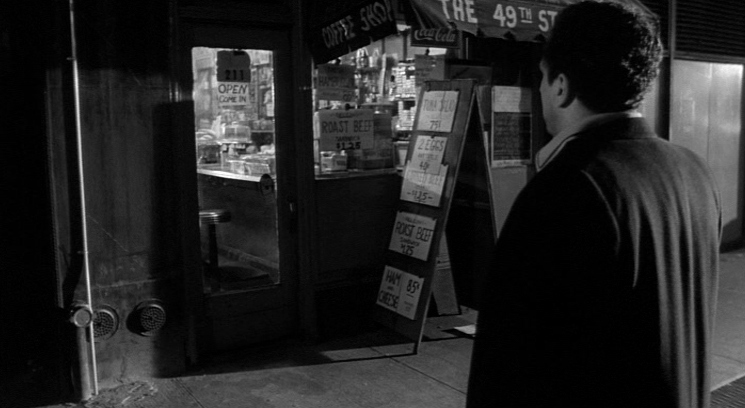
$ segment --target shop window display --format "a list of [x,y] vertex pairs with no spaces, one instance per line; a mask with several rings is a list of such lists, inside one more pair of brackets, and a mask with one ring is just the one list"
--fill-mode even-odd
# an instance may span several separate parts
[[327,63],[317,65],[314,70],[314,150],[317,178],[350,176],[394,172],[402,167],[416,109],[417,84],[415,58],[399,60],[399,54],[383,52],[388,44],[406,41],[402,36],[396,39],[379,41]]

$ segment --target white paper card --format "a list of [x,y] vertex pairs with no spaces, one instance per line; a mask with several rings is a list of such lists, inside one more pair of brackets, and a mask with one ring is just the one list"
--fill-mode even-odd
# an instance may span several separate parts
[[387,309],[402,315],[414,321],[424,279],[398,269],[386,265],[377,298],[377,304]]
[[248,104],[249,88],[251,84],[244,82],[218,82],[217,93],[219,108],[227,107],[244,106]]
[[516,113],[523,112],[531,112],[532,106],[532,92],[530,88],[505,86],[504,86],[494,86],[492,89],[492,112],[512,112]]
[[330,100],[348,102],[353,102],[356,97],[356,92],[357,86],[355,80],[355,67],[348,65],[323,64],[318,66],[315,90],[316,94],[315,96],[316,100]]
[[402,281],[397,312],[402,315],[414,321],[418,304],[422,289],[424,279],[408,273],[404,273]]
[[458,91],[428,91],[423,94],[417,125],[417,130],[424,131],[451,133],[458,102]]
[[444,154],[447,144],[447,138],[440,136],[418,135],[416,138],[413,152],[409,166],[418,171],[423,171],[432,174],[439,174]]
[[446,178],[449,166],[445,165],[440,166],[440,174],[431,174],[416,170],[411,166],[407,165],[404,170],[404,179],[402,185],[400,197],[401,200],[427,205],[435,207],[439,207]]
[[317,111],[314,115],[314,137],[319,139],[320,151],[335,151],[351,149],[374,149],[374,114],[372,109],[356,109],[354,110],[323,110]]
[[391,239],[389,246],[389,250],[400,253],[404,255],[427,261],[436,223],[436,219],[420,215],[399,211],[397,214]]

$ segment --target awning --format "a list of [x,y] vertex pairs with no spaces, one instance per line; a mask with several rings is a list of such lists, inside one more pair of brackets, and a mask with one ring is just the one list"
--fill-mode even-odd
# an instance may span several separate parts
[[[512,39],[520,41],[542,41],[552,27],[555,16],[562,8],[583,0],[409,0],[413,21],[408,22],[414,27],[427,29],[448,28],[460,30],[477,36]],[[647,15],[656,16],[638,0],[612,0],[638,9]]]
[[350,4],[345,1],[335,1],[325,0],[318,3],[324,3],[328,12],[321,15],[314,15],[315,22],[320,23],[311,27],[309,37],[311,51],[315,64],[321,64],[365,46],[376,40],[398,33],[394,8],[391,0],[362,0]]

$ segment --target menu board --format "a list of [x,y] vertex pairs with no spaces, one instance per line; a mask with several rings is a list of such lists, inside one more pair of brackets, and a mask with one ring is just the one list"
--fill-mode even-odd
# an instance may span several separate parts
[[531,148],[532,96],[530,88],[526,88],[502,86],[493,86],[492,91],[492,101],[491,146],[491,167],[498,167],[529,164],[531,160]]
[[[449,272],[438,268],[441,250],[462,158],[466,144],[480,147],[480,152],[465,159],[469,161],[480,160],[484,171],[488,168],[484,140],[478,108],[479,104],[475,96],[476,81],[459,79],[446,81],[428,81],[423,83],[419,93],[416,116],[406,159],[400,197],[383,270],[377,299],[373,314],[374,320],[414,340],[416,350],[421,340],[430,300],[435,290],[442,295],[443,285],[433,284]],[[467,143],[469,139],[478,138]]]

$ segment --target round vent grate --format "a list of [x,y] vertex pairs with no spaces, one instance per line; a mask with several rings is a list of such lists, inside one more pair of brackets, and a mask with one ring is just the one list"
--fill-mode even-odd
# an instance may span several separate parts
[[114,309],[107,306],[105,306],[95,311],[93,321],[93,328],[95,340],[98,341],[106,340],[114,335],[118,329],[119,323],[119,319],[118,315]]
[[166,311],[160,301],[155,300],[151,300],[139,304],[134,312],[134,325],[136,332],[142,335],[147,336],[153,335],[165,326],[166,322]]

